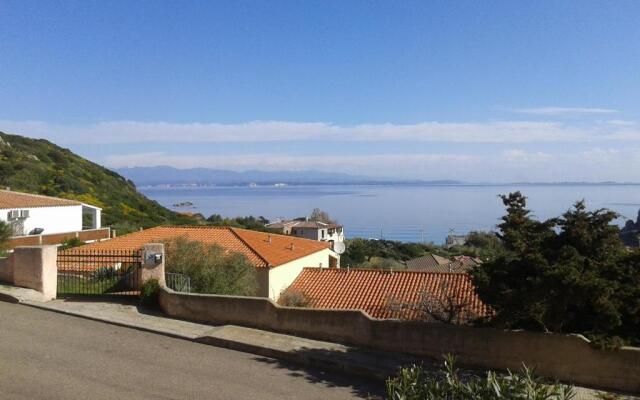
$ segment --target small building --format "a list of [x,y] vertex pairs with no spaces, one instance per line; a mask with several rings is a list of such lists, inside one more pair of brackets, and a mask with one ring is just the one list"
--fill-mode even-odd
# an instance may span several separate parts
[[283,233],[284,234],[308,239],[312,240],[329,242],[332,248],[336,242],[344,242],[344,229],[342,225],[331,223],[326,223],[318,221],[310,221],[305,219],[303,220],[285,220],[273,223],[267,225],[267,228],[273,229]]
[[161,226],[120,236],[107,241],[98,242],[75,248],[73,252],[128,251],[140,250],[145,244],[166,242],[180,237],[205,244],[215,244],[230,252],[242,253],[255,267],[258,285],[258,296],[271,298],[277,300],[281,292],[291,284],[305,267],[322,269],[339,267],[339,256],[331,250],[327,243],[282,235],[229,227],[195,226],[191,227]]
[[463,246],[466,244],[468,237],[467,235],[455,235],[451,234],[453,235],[448,235],[445,240],[445,246],[446,248],[450,248],[456,246]]
[[101,208],[83,203],[78,201],[7,190],[0,190],[0,220],[8,223],[11,228],[14,237],[19,237],[31,235],[41,235],[58,234],[81,231],[85,229],[101,229]]
[[491,312],[488,306],[481,301],[468,274],[460,273],[443,273],[419,271],[392,271],[361,269],[336,269],[322,270],[305,268],[286,291],[308,299],[308,306],[312,308],[329,309],[362,310],[373,318],[390,319],[429,320],[429,316],[421,312],[426,310],[441,311],[443,315],[448,312],[447,307],[458,313],[455,323],[465,323],[471,320],[488,316]]

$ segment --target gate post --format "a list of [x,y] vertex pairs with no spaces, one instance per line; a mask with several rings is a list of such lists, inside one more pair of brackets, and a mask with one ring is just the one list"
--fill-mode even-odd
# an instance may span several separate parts
[[158,243],[151,243],[143,246],[142,253],[143,258],[140,273],[139,285],[141,286],[150,279],[157,279],[159,284],[164,287],[165,283],[165,257],[164,244]]
[[46,245],[44,246],[30,246],[16,247],[12,255],[13,259],[13,285],[34,289],[42,293],[47,301],[57,298],[57,247],[53,245]]

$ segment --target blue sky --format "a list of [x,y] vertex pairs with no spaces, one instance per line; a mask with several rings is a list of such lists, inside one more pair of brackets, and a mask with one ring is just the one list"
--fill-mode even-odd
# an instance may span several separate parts
[[161,165],[234,169],[313,169],[410,178],[481,181],[640,180],[640,5],[637,1],[436,2],[312,1],[229,2],[91,1],[2,1],[0,5],[0,130],[51,140],[109,167]]

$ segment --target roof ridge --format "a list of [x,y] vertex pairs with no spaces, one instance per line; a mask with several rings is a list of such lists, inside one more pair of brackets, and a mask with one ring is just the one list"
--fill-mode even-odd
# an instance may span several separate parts
[[343,267],[339,268],[322,268],[322,269],[314,267],[304,267],[304,271],[305,270],[313,271],[317,273],[321,273],[325,270],[332,270],[338,272],[373,272],[383,273],[390,274],[403,273],[410,274],[428,274],[435,275],[433,274],[444,275],[470,275],[466,272],[451,272],[437,271],[415,270],[400,270],[402,269],[394,270],[381,269],[369,268],[347,268]]
[[31,196],[35,197],[55,200],[59,200],[77,203],[78,204],[83,204],[82,202],[77,200],[51,196],[45,195],[26,192],[17,191],[4,189],[0,189],[0,192],[3,192],[18,195]]
[[236,231],[237,228],[233,227],[227,227],[228,230],[232,232],[234,236],[238,238],[246,247],[260,259],[264,262],[267,267],[271,267],[272,265],[256,250],[244,239]]

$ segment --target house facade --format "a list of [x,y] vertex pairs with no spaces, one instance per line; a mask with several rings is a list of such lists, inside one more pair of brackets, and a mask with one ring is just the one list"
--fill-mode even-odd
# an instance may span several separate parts
[[312,240],[328,242],[333,249],[335,243],[344,242],[344,228],[342,225],[317,221],[299,220],[285,220],[269,224],[266,226],[269,228],[278,230],[284,234],[308,239]]
[[228,227],[211,227],[205,226],[181,227],[163,226],[135,232],[106,241],[98,242],[76,248],[73,252],[128,251],[138,250],[146,244],[166,242],[178,238],[219,246],[230,252],[242,253],[254,265],[258,287],[257,295],[277,300],[282,292],[294,281],[304,268],[339,268],[339,256],[332,251],[328,243],[288,236]]
[[42,235],[57,234],[82,231],[84,229],[99,229],[101,225],[101,208],[71,200],[6,190],[0,190],[0,220],[6,222],[11,228],[14,237],[19,237],[33,235]]

